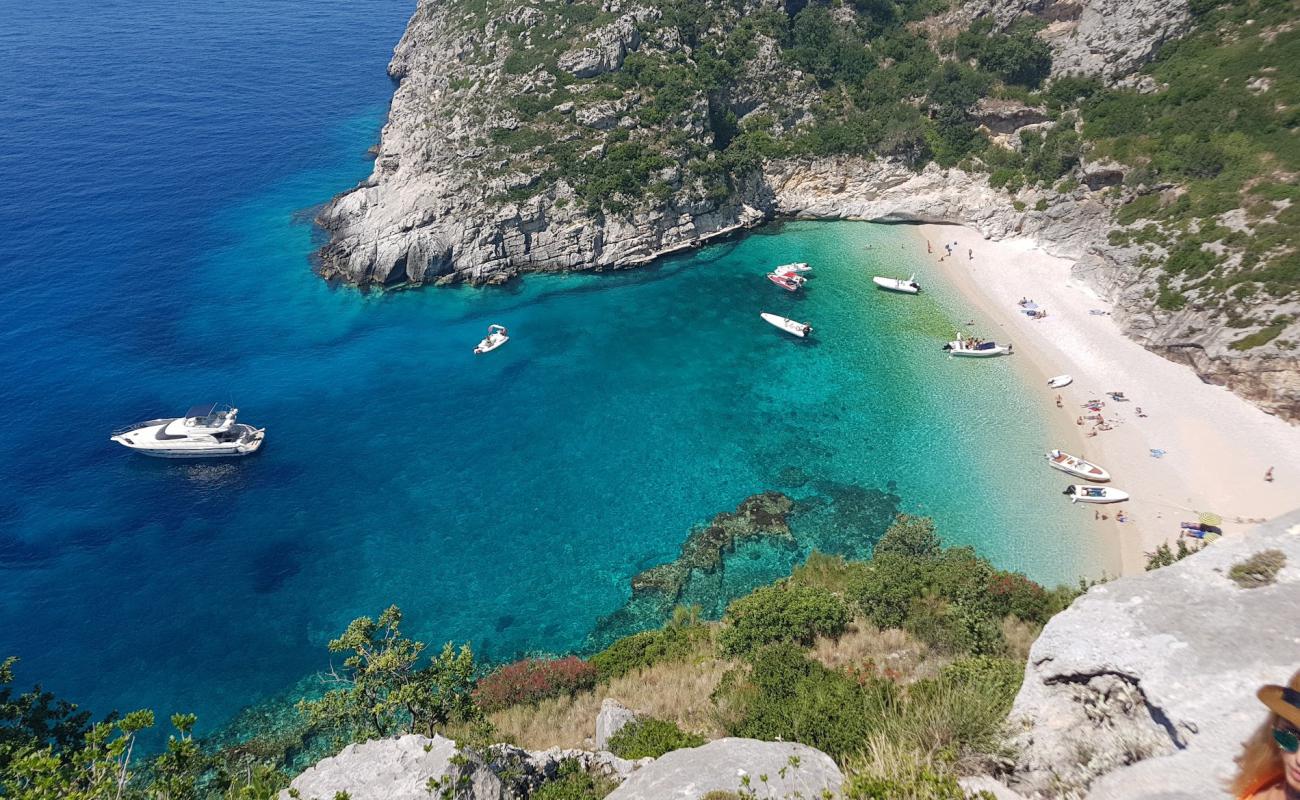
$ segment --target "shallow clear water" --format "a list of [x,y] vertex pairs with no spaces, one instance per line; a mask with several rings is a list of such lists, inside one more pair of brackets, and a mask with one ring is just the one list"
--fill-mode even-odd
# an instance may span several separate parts
[[[741,548],[714,585],[692,589],[715,600],[778,575],[813,545],[863,555],[894,509],[934,515],[944,537],[1050,584],[1091,570],[1082,533],[1055,496],[1060,483],[1037,461],[1049,438],[1039,396],[1012,358],[983,363],[949,359],[938,349],[971,310],[933,278],[906,229],[850,223],[793,223],[624,274],[535,278],[507,287],[364,295],[328,287],[307,268],[315,240],[308,209],[363,177],[391,88],[382,68],[411,8],[406,2],[220,0],[199,8],[76,1],[14,10],[0,36],[0,120],[0,222],[6,283],[0,290],[0,652],[21,655],[20,677],[95,707],[196,711],[209,726],[328,662],[324,644],[354,616],[401,604],[413,632],[431,641],[470,640],[489,657],[587,647],[597,622],[625,606],[633,573],[673,558],[690,528],[768,488],[801,498],[794,547]],[[106,441],[109,429],[207,400],[237,402],[246,421],[269,428],[266,447],[254,458],[202,465],[137,458]],[[796,259],[815,264],[808,291],[792,297],[761,278],[765,267]],[[932,290],[916,298],[877,293],[869,276],[913,272]],[[812,322],[816,337],[798,342],[760,321],[761,309]],[[510,326],[512,342],[486,357],[470,353],[490,321]]]

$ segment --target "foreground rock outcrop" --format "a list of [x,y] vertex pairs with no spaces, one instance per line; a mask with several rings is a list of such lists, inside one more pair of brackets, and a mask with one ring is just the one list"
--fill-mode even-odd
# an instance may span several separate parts
[[621,783],[608,797],[614,800],[697,800],[710,792],[760,791],[762,797],[828,800],[838,796],[844,777],[829,756],[807,745],[734,738],[719,739],[698,747],[669,752],[657,760],[646,758],[631,762],[604,750],[610,738],[638,716],[616,700],[605,699],[595,725],[596,751],[553,749],[532,752],[501,743],[479,750],[465,748],[440,735],[429,738],[412,734],[349,745],[333,757],[325,758],[296,777],[280,795],[280,800],[336,800],[341,794],[352,800],[428,800],[431,796],[448,800],[523,800],[560,775],[564,764],[574,764],[589,774]]
[[342,791],[352,800],[428,800],[433,797],[455,800],[514,800],[527,797],[537,787],[558,775],[562,762],[575,761],[586,772],[621,781],[652,760],[629,761],[605,752],[558,749],[532,752],[506,745],[494,745],[481,754],[442,736],[430,738],[410,734],[397,737],[350,745],[335,756],[321,760],[294,779],[280,795],[281,800],[297,797],[303,800],[334,800]]
[[[1194,556],[1153,572],[1097,586],[1052,620],[1032,648],[1025,681],[1011,714],[1021,727],[1017,742],[1022,751],[1012,787],[1028,797],[1050,798],[1201,800],[1224,797],[1241,744],[1265,720],[1266,712],[1253,695],[1264,683],[1284,683],[1300,665],[1300,641],[1293,622],[1300,613],[1300,513],[1294,513],[1239,537],[1221,539]],[[1245,589],[1229,577],[1232,566],[1265,549],[1281,550],[1287,561],[1272,585]]]
[[723,738],[699,747],[671,751],[632,775],[629,779],[607,796],[607,800],[698,800],[711,792],[753,791],[760,797],[783,798],[815,798],[838,797],[843,783],[843,775],[830,757],[815,749],[798,743],[766,742],[749,739]]

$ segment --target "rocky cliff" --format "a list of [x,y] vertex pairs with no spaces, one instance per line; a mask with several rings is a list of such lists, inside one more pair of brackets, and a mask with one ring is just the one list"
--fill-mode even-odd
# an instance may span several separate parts
[[[527,271],[596,270],[628,267],[779,216],[946,222],[974,226],[988,237],[1031,236],[1050,252],[1077,260],[1075,272],[1117,305],[1117,321],[1142,344],[1251,399],[1270,412],[1300,418],[1300,362],[1287,335],[1240,350],[1241,328],[1215,304],[1162,309],[1153,300],[1167,287],[1153,261],[1167,253],[1158,246],[1111,242],[1116,210],[1150,187],[1122,188],[1127,168],[1107,160],[1083,161],[1061,184],[1012,192],[990,185],[988,173],[923,165],[916,153],[935,137],[933,120],[926,135],[879,126],[874,154],[813,158],[763,144],[813,128],[837,98],[812,61],[778,45],[779,36],[760,21],[798,10],[785,0],[748,0],[732,8],[706,4],[710,14],[693,29],[674,4],[605,0],[600,6],[505,0],[472,3],[421,0],[389,67],[398,84],[370,179],[332,201],[318,217],[332,238],[321,254],[321,274],[363,286],[454,282],[495,283]],[[1089,75],[1151,91],[1151,78],[1133,73],[1192,23],[1186,0],[972,0],[939,17],[909,22],[897,31],[919,31],[908,42],[937,40],[983,18],[1001,26],[1032,18],[1052,51],[1053,75]],[[983,101],[959,113],[1010,150],[1020,147],[1016,133],[1059,126],[1044,110],[1013,101]],[[1294,302],[1272,301],[1258,306],[1256,318],[1295,328],[1300,310]],[[867,31],[876,21],[845,10],[835,22]],[[942,122],[947,107],[934,105],[926,113]],[[879,59],[878,74],[896,56]],[[854,135],[846,122],[836,136]]]
[[[1229,796],[1226,788],[1239,747],[1268,716],[1253,694],[1264,683],[1285,683],[1300,665],[1300,645],[1291,623],[1300,594],[1300,513],[1294,513],[1239,537],[1222,539],[1192,557],[1150,573],[1097,586],[1051,620],[1031,650],[1026,678],[1011,715],[1020,727],[1020,756],[1013,786],[1025,796],[1047,798],[1202,800]],[[1233,580],[1233,567],[1267,550],[1282,552],[1286,563],[1271,584],[1259,585]]]

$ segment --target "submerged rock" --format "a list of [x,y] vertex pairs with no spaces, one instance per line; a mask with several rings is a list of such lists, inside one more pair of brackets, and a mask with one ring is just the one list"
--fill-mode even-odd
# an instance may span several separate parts
[[645,570],[632,578],[633,594],[661,593],[669,607],[679,598],[692,570],[711,573],[722,567],[724,555],[734,551],[736,544],[745,540],[771,537],[792,540],[787,517],[794,508],[793,500],[782,493],[770,491],[744,499],[735,512],[719,513],[708,525],[691,530],[677,560]]

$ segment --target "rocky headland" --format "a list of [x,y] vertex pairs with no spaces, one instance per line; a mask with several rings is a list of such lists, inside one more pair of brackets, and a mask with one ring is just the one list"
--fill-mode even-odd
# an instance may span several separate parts
[[[1116,320],[1129,337],[1289,419],[1300,415],[1300,363],[1287,336],[1300,308],[1286,296],[1251,293],[1248,313],[1193,294],[1189,303],[1169,301],[1170,277],[1154,265],[1169,255],[1172,240],[1138,236],[1151,222],[1143,217],[1118,223],[1119,210],[1145,197],[1172,204],[1183,192],[1176,184],[1145,179],[1131,166],[1082,148],[1060,182],[1007,186],[976,157],[954,165],[925,150],[925,137],[905,131],[887,134],[872,152],[817,156],[831,146],[768,148],[763,143],[814,127],[835,95],[819,75],[759,20],[799,10],[775,0],[750,0],[736,9],[707,4],[706,31],[691,29],[673,4],[606,1],[601,5],[556,7],[544,2],[467,4],[422,0],[395,51],[389,72],[398,83],[370,179],[332,201],[318,217],[332,238],[321,254],[321,274],[360,286],[501,282],[528,271],[625,269],[779,217],[940,222],[972,226],[988,238],[1031,237],[1048,252],[1075,260],[1074,272],[1114,305]],[[1186,0],[1047,2],[1040,0],[977,0],[897,28],[932,45],[978,24],[1009,30],[1028,20],[1051,51],[1051,80],[1093,77],[1105,85],[1155,93],[1160,84],[1141,70],[1165,44],[1187,33],[1194,21]],[[991,141],[1015,152],[1025,138],[1078,122],[1038,102],[986,97],[959,113]],[[1229,209],[1197,224],[1249,231],[1261,224]],[[834,20],[845,27],[876,24],[845,12]],[[1262,344],[1241,344],[1253,321],[1261,328]],[[709,70],[725,75],[699,85],[694,74]],[[883,71],[895,56],[869,54]],[[926,113],[942,122],[945,107],[934,105]],[[676,81],[684,84],[679,96],[664,88]]]

